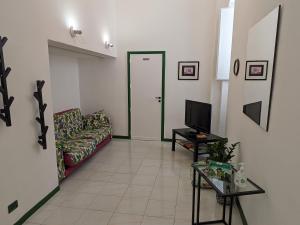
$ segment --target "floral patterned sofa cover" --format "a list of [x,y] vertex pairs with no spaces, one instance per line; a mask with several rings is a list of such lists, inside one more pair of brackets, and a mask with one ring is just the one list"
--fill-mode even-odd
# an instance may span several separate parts
[[102,142],[110,140],[112,136],[112,129],[110,120],[103,110],[95,113],[84,116],[80,113],[82,112],[78,108],[54,114],[54,123],[56,144],[58,172],[59,181],[63,179],[69,174],[68,170],[76,167],[98,150]]

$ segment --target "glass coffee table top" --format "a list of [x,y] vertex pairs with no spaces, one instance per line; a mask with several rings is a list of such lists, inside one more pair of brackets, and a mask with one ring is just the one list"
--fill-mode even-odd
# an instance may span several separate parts
[[260,187],[252,181],[249,178],[244,186],[245,187],[239,187],[235,185],[234,178],[235,172],[233,172],[233,174],[230,179],[231,180],[225,181],[221,180],[215,177],[209,176],[207,166],[200,166],[196,164],[191,165],[201,176],[208,184],[212,186],[213,189],[217,192],[219,196],[225,196],[223,197],[230,196],[240,196],[244,195],[261,194],[266,192]]

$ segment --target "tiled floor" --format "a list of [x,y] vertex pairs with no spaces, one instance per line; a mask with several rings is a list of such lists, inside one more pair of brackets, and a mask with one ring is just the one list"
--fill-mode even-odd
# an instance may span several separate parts
[[[192,189],[190,175],[190,167],[192,160],[192,153],[178,147],[174,154],[171,150],[171,145],[167,143],[144,141],[113,140],[112,142],[61,184],[61,191],[39,210],[27,221],[27,225],[39,224],[46,225],[191,225]],[[207,220],[221,218],[222,207],[216,202],[215,193],[210,190],[203,190],[202,197],[201,219]],[[234,211],[234,225],[242,224],[236,209]]]

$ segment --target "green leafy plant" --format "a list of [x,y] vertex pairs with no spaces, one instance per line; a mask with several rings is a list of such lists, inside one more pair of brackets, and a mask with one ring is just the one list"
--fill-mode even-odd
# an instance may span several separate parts
[[239,142],[232,144],[228,147],[228,140],[229,139],[225,138],[221,140],[220,141],[209,144],[208,144],[207,148],[209,155],[210,155],[208,159],[211,160],[224,163],[230,162],[233,157],[236,156],[233,154],[236,147],[241,143]]

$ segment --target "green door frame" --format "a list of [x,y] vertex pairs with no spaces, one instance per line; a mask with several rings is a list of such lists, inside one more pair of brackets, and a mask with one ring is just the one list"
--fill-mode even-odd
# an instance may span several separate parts
[[131,82],[131,76],[130,59],[131,55],[140,54],[161,54],[162,56],[162,89],[161,97],[162,95],[161,110],[161,141],[168,141],[168,139],[165,139],[164,136],[165,110],[165,80],[166,56],[166,52],[164,51],[130,51],[128,52],[127,53],[127,59],[128,79],[128,138],[131,139],[131,90],[130,86]]

